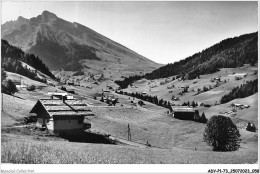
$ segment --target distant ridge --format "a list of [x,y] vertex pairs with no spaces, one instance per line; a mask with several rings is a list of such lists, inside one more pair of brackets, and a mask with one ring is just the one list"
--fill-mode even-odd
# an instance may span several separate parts
[[200,76],[198,75],[210,74],[216,72],[221,68],[233,68],[242,66],[244,64],[248,64],[255,65],[258,61],[258,32],[253,32],[255,33],[245,34],[238,37],[230,38],[224,40],[204,50],[184,59],[174,63],[168,64],[142,76],[137,75],[132,77],[126,78],[122,81],[117,81],[115,82],[123,88],[125,88],[136,80],[143,78],[149,79],[153,79],[166,78],[174,75],[178,75],[185,79],[194,79]]
[[150,79],[165,78],[174,75],[181,75],[188,79],[195,79],[198,75],[209,74],[216,72],[220,68],[233,68],[242,66],[244,64],[249,64],[254,65],[258,60],[258,32],[248,34],[242,35],[238,37],[230,38],[224,40],[208,48],[185,59],[162,67],[152,72],[145,75],[146,78]]

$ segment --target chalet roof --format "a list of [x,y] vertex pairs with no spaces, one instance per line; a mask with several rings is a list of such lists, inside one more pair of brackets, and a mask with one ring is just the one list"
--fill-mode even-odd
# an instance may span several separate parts
[[172,107],[173,112],[195,112],[195,109],[194,108],[186,107]]
[[62,100],[58,99],[40,99],[35,105],[30,112],[30,113],[34,113],[39,114],[37,113],[42,112],[42,109],[46,110],[50,117],[56,116],[54,117],[67,116],[73,116],[77,117],[82,116],[94,116],[94,115],[88,106],[80,100],[74,100],[76,99],[70,100],[66,100],[63,102]]

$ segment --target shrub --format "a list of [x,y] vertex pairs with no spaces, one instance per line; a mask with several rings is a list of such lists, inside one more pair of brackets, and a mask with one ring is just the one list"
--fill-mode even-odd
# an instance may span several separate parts
[[35,85],[31,85],[27,87],[27,90],[29,91],[33,91],[37,88],[36,87]]
[[61,89],[61,90],[66,91],[66,87],[62,86]]
[[213,116],[208,122],[204,132],[203,139],[209,146],[212,146],[214,152],[215,151],[231,151],[239,149],[241,140],[239,131],[236,126],[229,117],[227,117],[219,115],[220,116]]
[[16,92],[18,91],[15,84],[9,79],[10,80],[4,80],[2,83],[2,87],[1,91],[4,93],[12,95]]
[[4,79],[5,80],[7,76],[4,70],[2,68],[1,70],[1,81],[2,83]]
[[256,132],[256,128],[254,124],[251,124],[250,122],[246,125],[246,129],[247,131]]

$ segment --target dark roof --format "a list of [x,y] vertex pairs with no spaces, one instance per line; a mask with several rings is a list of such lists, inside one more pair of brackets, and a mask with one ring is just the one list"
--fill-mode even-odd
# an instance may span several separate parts
[[80,100],[65,100],[65,102],[59,99],[40,99],[32,109],[30,112],[31,113],[36,113],[40,112],[40,107],[43,107],[51,117],[56,116],[54,117],[61,116],[94,116],[94,115],[90,109],[87,104],[84,103]]

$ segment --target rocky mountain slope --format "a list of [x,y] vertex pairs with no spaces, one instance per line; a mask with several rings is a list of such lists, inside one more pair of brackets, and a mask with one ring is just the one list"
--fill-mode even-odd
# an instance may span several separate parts
[[54,14],[45,10],[41,15],[28,19],[21,17],[14,21],[9,21],[2,25],[2,39],[6,40],[11,44],[19,47],[26,52],[38,55],[46,64],[51,70],[60,70],[62,69],[68,71],[70,70],[75,71],[83,68],[85,72],[98,73],[106,73],[106,67],[110,65],[116,66],[119,70],[116,74],[118,78],[123,75],[134,74],[136,71],[149,72],[161,66],[160,65],[119,44],[81,24],[69,22],[58,17]]

